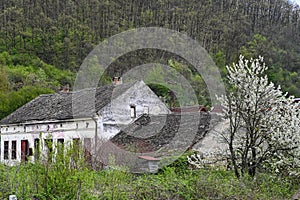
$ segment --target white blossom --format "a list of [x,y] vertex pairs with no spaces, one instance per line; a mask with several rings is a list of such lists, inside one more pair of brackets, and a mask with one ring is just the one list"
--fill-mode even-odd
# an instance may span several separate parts
[[[232,147],[231,156],[231,161],[235,160],[235,167],[242,173],[250,169],[266,168],[275,172],[287,172],[294,175],[299,175],[300,155],[300,109],[294,102],[294,97],[282,92],[281,87],[277,87],[264,75],[267,69],[262,57],[248,60],[241,56],[238,63],[226,67],[228,71],[228,80],[230,88],[226,96],[217,97],[223,108],[223,118],[230,121],[230,128],[219,134],[228,145],[228,148]],[[191,163],[198,164],[196,160]],[[196,159],[199,157],[192,157]]]

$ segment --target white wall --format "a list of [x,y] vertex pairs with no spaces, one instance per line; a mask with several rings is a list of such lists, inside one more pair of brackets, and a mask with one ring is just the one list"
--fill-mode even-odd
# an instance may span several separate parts
[[146,84],[142,81],[135,84],[124,93],[121,95],[113,99],[110,104],[109,104],[99,111],[98,114],[102,116],[104,124],[127,124],[133,121],[130,114],[130,106],[135,106],[136,110],[136,118],[144,113],[146,107],[147,107],[150,115],[168,114],[170,111],[166,106]]
[[[33,155],[34,155],[34,141],[36,138],[40,139],[40,144],[41,154],[45,153],[45,146],[44,139],[53,139],[53,146],[56,146],[58,139],[64,139],[64,143],[67,145],[71,143],[74,138],[79,138],[83,142],[83,138],[91,138],[91,139],[95,137],[95,122],[91,119],[83,119],[79,120],[59,122],[41,122],[37,124],[27,124],[19,125],[1,126],[1,156],[0,161],[8,165],[15,165],[21,161],[21,141],[27,139],[29,147],[33,149]],[[11,144],[13,140],[17,141],[17,156],[16,160],[11,160]],[[4,160],[4,141],[9,141],[9,160]],[[34,156],[30,156],[29,155],[28,159],[34,162]]]

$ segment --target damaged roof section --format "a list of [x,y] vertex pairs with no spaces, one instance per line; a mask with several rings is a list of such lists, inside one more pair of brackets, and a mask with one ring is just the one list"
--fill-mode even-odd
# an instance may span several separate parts
[[130,151],[142,153],[157,151],[161,152],[170,150],[184,148],[184,149],[191,148],[195,144],[201,140],[209,130],[210,118],[210,114],[203,112],[199,112],[197,113],[186,113],[184,114],[176,113],[165,115],[152,116],[146,115],[142,116],[122,130],[115,136],[110,140],[115,144],[121,148]]
[[[131,87],[137,82],[123,84],[116,86],[112,85],[106,85],[102,87],[96,88],[90,88],[77,91],[73,92],[61,92],[53,94],[45,94],[41,95],[23,106],[0,121],[0,124],[9,124],[22,123],[31,121],[60,120],[73,119],[73,102],[77,103],[76,104],[76,113],[80,113],[75,116],[78,117],[90,117],[97,111],[98,111],[109,103],[115,98],[127,91]],[[91,104],[86,102],[95,102]]]

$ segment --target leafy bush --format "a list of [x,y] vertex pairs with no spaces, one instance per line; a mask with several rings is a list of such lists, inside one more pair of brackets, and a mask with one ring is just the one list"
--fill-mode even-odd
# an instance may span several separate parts
[[197,170],[181,170],[179,174],[175,167],[166,167],[157,174],[148,174],[138,175],[132,174],[123,169],[114,169],[98,171],[94,171],[85,166],[82,159],[77,160],[77,167],[70,167],[70,163],[67,158],[73,153],[69,152],[65,156],[61,161],[50,163],[38,163],[24,164],[14,167],[7,167],[0,164],[0,198],[6,198],[11,194],[16,194],[19,199],[33,199],[34,197],[41,200],[56,199],[89,199],[87,200],[105,199],[186,199],[286,199],[293,195],[300,186],[299,180],[292,179],[288,177],[284,178],[277,177],[269,174],[258,174],[254,180],[252,177],[247,176],[237,179],[232,171],[220,170],[213,168],[209,168]]

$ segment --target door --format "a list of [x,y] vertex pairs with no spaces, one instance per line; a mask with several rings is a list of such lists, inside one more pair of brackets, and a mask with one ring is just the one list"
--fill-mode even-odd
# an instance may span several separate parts
[[28,140],[21,140],[21,160],[22,162],[26,162],[27,160],[29,146],[28,145]]

